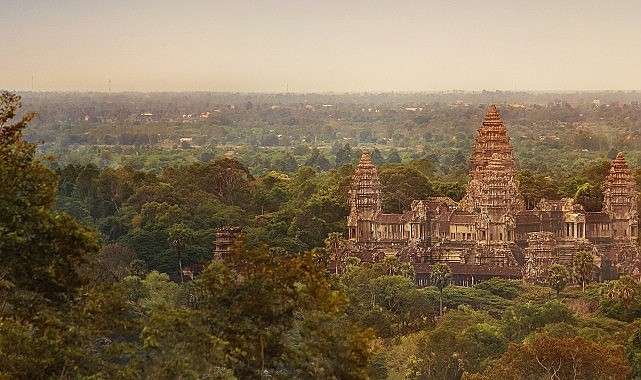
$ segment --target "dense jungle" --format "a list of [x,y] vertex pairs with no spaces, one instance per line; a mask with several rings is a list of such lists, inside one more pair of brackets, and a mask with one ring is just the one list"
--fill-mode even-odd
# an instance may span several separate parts
[[[641,378],[641,283],[629,277],[599,284],[577,266],[560,269],[545,287],[497,278],[468,287],[451,286],[448,266],[434,268],[431,287],[416,288],[412,266],[390,257],[376,264],[344,256],[350,182],[361,152],[369,151],[379,171],[385,212],[401,213],[416,199],[439,195],[461,200],[469,179],[469,156],[488,103],[497,103],[515,151],[518,185],[529,209],[542,199],[573,198],[587,210],[600,211],[605,177],[617,152],[624,152],[641,190],[641,96],[634,92],[572,93],[480,92],[353,94],[99,93],[1,93],[0,109],[0,377],[28,379],[49,378],[175,378],[496,379],[618,379]],[[216,229],[226,226],[240,226],[243,233],[229,253],[212,262]]]

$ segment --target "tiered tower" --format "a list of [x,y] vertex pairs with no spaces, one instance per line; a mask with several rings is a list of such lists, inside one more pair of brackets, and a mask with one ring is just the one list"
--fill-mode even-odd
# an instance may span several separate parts
[[234,226],[224,226],[226,227],[221,227],[216,230],[216,236],[214,252],[214,260],[221,260],[224,254],[226,254],[236,241],[241,231],[240,227]]
[[496,105],[493,104],[488,107],[488,111],[482,125],[478,130],[478,134],[476,138],[476,143],[473,149],[473,156],[471,157],[472,167],[471,174],[474,180],[482,176],[484,171],[487,167],[493,154],[498,154],[499,159],[506,169],[513,171],[515,159],[512,153],[513,149],[509,142],[510,140],[505,127],[498,112]]
[[490,105],[486,117],[478,131],[471,161],[472,167],[470,172],[472,179],[467,188],[467,192],[459,206],[464,210],[479,215],[479,220],[477,226],[477,240],[486,243],[504,243],[514,241],[516,224],[515,219],[517,213],[525,209],[524,202],[514,178],[515,172],[513,150],[509,142],[509,137],[495,105]]
[[605,185],[603,207],[602,211],[610,215],[612,233],[612,237],[618,240],[622,239],[636,242],[638,231],[638,219],[637,206],[638,196],[633,175],[625,160],[622,152],[618,152],[616,159],[612,163]]
[[374,240],[374,234],[375,224],[377,219],[381,213],[381,196],[380,183],[376,168],[372,162],[369,152],[363,152],[351,184],[349,206],[350,204],[350,213],[348,217],[348,223],[349,239],[354,242],[365,242]]

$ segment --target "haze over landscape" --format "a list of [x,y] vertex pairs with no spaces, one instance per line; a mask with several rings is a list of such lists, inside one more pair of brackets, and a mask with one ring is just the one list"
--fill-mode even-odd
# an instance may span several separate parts
[[641,69],[641,0],[498,1],[222,0],[2,0],[0,10],[0,301],[0,379],[287,379],[402,380],[641,379]]
[[83,1],[5,0],[0,18],[0,31],[3,36],[3,58],[0,64],[0,84],[5,88],[17,91],[210,91],[237,92],[321,92],[481,90],[578,91],[601,90],[637,90],[641,88],[641,22],[641,2],[630,0],[605,3],[601,1],[403,1],[231,1]]

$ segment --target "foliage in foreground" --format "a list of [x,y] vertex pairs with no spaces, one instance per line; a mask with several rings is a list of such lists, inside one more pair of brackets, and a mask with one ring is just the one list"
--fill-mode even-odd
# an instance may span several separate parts
[[221,260],[210,265],[197,281],[194,290],[196,296],[195,307],[167,308],[151,315],[151,322],[142,332],[144,361],[139,363],[140,372],[146,376],[161,374],[177,360],[182,361],[178,367],[196,373],[222,373],[241,378],[328,378],[357,379],[366,377],[367,366],[371,352],[371,335],[353,325],[346,317],[344,310],[346,299],[342,293],[334,288],[326,276],[326,270],[315,263],[315,257],[308,253],[285,258],[264,248],[244,249],[239,245]]
[[34,379],[53,378],[249,378],[331,378],[358,379],[366,377],[367,365],[372,352],[371,334],[353,325],[347,318],[344,309],[347,299],[330,281],[325,270],[311,253],[287,256],[263,247],[248,249],[238,246],[221,261],[211,264],[197,281],[181,286],[170,282],[168,275],[153,271],[144,277],[145,265],[127,250],[113,245],[98,256],[99,246],[96,234],[67,215],[51,211],[56,195],[57,176],[34,156],[34,145],[21,141],[21,132],[33,115],[27,115],[16,123],[10,123],[20,105],[20,97],[4,92],[0,97],[0,217],[0,378]]

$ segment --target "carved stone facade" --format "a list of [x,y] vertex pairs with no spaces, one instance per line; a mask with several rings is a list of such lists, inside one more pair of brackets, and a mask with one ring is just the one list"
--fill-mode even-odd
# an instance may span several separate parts
[[241,232],[240,227],[236,226],[226,226],[224,227],[219,227],[216,231],[215,247],[213,253],[213,260],[220,260],[229,250],[233,246]]
[[465,197],[458,203],[446,197],[437,197],[413,202],[410,210],[400,214],[383,214],[381,206],[381,188],[376,170],[368,153],[364,152],[354,176],[350,192],[350,213],[348,217],[349,245],[350,253],[368,261],[376,261],[388,256],[395,256],[414,263],[419,284],[424,280],[430,265],[437,262],[447,262],[452,267],[455,281],[462,284],[470,284],[490,277],[525,278],[532,281],[545,281],[548,267],[555,263],[571,266],[573,255],[580,250],[592,252],[601,270],[602,278],[607,279],[639,272],[639,254],[636,244],[638,231],[637,196],[634,179],[622,153],[614,160],[605,185],[605,195],[602,212],[587,212],[570,198],[558,200],[543,200],[532,210],[527,210],[515,180],[515,161],[507,132],[495,105],[491,105],[477,135],[472,157],[471,179]]
[[615,239],[632,240],[636,242],[638,231],[638,220],[637,205],[638,195],[636,191],[634,177],[621,152],[619,152],[611,167],[608,177],[607,177],[602,211],[610,215],[612,227],[612,237]]
[[350,196],[349,203],[351,211],[348,218],[349,232],[349,238],[357,241],[370,242],[374,240],[374,225],[380,218],[382,214],[381,209],[381,199],[380,184],[376,168],[372,162],[369,152],[364,152],[357,168],[350,191]]

